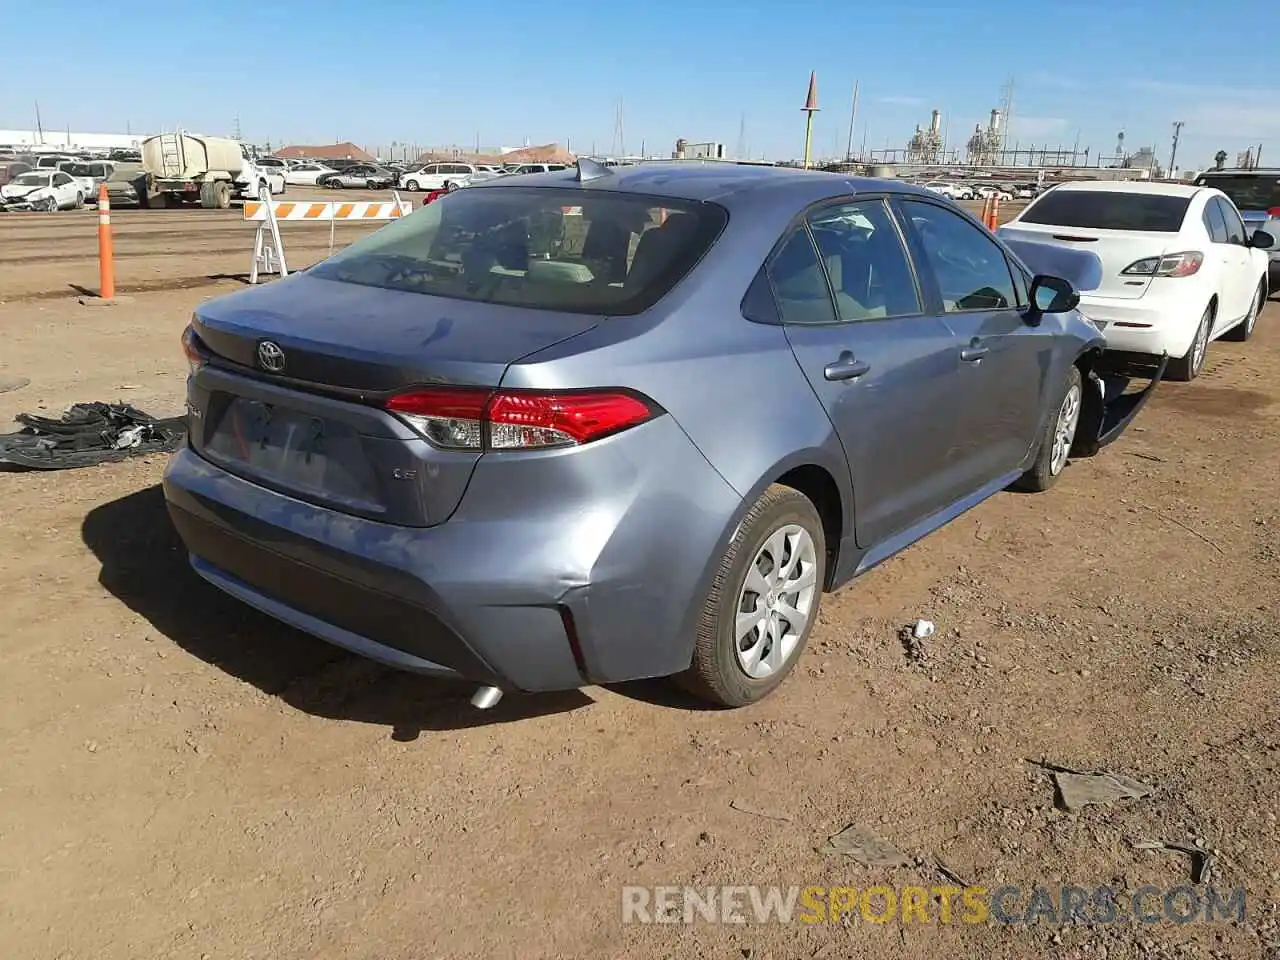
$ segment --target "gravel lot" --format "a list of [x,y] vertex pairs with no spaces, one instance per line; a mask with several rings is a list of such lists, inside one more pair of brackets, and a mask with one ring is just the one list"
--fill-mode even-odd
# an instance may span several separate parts
[[[1202,379],[1163,386],[1128,434],[1096,459],[1077,462],[1047,495],[1002,494],[832,597],[796,674],[767,702],[742,712],[705,712],[659,681],[546,697],[509,696],[489,713],[467,707],[468,689],[390,672],[287,629],[223,597],[193,577],[162,508],[159,457],[61,474],[0,473],[0,591],[10,612],[0,655],[0,933],[6,958],[415,959],[433,957],[815,958],[1266,957],[1280,950],[1280,630],[1275,621],[1280,580],[1280,305],[1270,304],[1249,344],[1214,343]],[[29,377],[30,385],[0,395],[0,423],[21,411],[57,412],[74,401],[124,398],[158,415],[181,410],[184,368],[177,337],[200,300],[240,288],[253,234],[237,211],[115,211],[118,288],[133,301],[95,310],[73,299],[97,283],[94,212],[0,217],[0,377]],[[1168,886],[1188,882],[1188,857],[1132,849],[1133,839],[1194,839],[1218,850],[1212,882],[1248,890],[1244,923],[1090,927],[919,924],[623,925],[623,884],[937,885],[939,861],[970,884]],[[1062,813],[1040,761],[1128,774],[1157,788],[1148,798]],[[907,853],[913,866],[873,869],[814,849],[850,822],[866,825]],[[328,229],[300,226],[285,233],[295,266],[325,255]],[[898,630],[918,616],[938,622],[922,660],[908,656]],[[368,227],[339,229],[339,245]]]

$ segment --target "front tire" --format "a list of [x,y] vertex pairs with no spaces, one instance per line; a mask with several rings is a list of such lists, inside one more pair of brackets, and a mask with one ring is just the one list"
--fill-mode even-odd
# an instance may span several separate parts
[[1030,469],[1013,484],[1015,488],[1028,492],[1044,492],[1055,484],[1067,465],[1078,427],[1083,403],[1083,380],[1080,369],[1072,363],[1059,394],[1058,404],[1040,438],[1036,459]]
[[738,707],[760,701],[780,685],[797,663],[816,621],[825,577],[826,549],[823,523],[813,503],[796,489],[775,484],[769,487],[747,513],[723,557],[702,611],[690,668],[674,678],[690,692],[720,707]]
[[1186,353],[1181,357],[1169,360],[1163,379],[1180,382],[1189,382],[1195,379],[1201,371],[1206,356],[1213,316],[1212,306],[1208,306],[1205,310],[1192,342]]
[[1222,339],[1237,342],[1244,342],[1250,339],[1254,331],[1258,317],[1267,299],[1267,289],[1266,280],[1262,279],[1259,283],[1251,308],[1245,319],[1238,324],[1234,328],[1223,335]]
[[419,189],[419,183],[415,180],[409,180],[405,185],[406,190],[410,192],[417,192]]

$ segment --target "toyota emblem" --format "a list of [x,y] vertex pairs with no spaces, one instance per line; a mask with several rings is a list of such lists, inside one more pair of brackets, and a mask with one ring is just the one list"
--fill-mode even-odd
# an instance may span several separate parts
[[269,372],[278,373],[284,370],[285,364],[285,354],[279,345],[269,340],[265,340],[258,343],[257,352],[258,362],[263,369]]

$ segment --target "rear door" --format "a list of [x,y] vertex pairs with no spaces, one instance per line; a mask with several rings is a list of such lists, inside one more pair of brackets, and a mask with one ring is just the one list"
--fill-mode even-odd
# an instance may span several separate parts
[[962,379],[955,409],[962,461],[962,484],[968,492],[978,489],[1021,467],[1034,441],[1046,402],[1046,376],[1052,365],[1055,337],[1051,325],[1028,326],[1023,315],[1027,294],[1021,273],[1009,263],[1002,247],[984,230],[950,208],[923,200],[899,200],[915,258],[927,268],[919,271],[932,289],[925,290],[947,326],[954,332]]
[[1098,256],[1102,266],[1102,278],[1098,287],[1086,296],[1119,299],[1140,299],[1151,286],[1152,273],[1126,272],[1138,262],[1181,251],[1179,235],[1190,204],[1190,197],[1110,190],[1057,189],[1044,194],[1020,213],[1014,221],[1000,229],[1002,236],[1039,242],[1048,242],[1091,252]]
[[880,543],[950,504],[960,495],[955,473],[955,412],[959,370],[953,334],[938,317],[928,316],[897,225],[883,199],[858,199],[821,207],[793,229],[767,265],[768,277],[793,353],[838,433],[848,460],[854,492],[856,540],[864,548]]
[[1219,320],[1230,322],[1244,316],[1252,306],[1258,280],[1258,272],[1254,265],[1253,250],[1248,244],[1249,233],[1238,211],[1225,197],[1215,196],[1210,199],[1210,204],[1216,207],[1226,226],[1227,242],[1220,247],[1223,265],[1221,295],[1223,304],[1219,312]]

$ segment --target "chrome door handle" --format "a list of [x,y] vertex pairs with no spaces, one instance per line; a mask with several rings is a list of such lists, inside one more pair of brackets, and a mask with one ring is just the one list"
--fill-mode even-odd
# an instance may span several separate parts
[[975,340],[968,347],[962,348],[960,355],[962,361],[971,362],[977,362],[989,353],[990,348],[983,344]]
[[850,351],[844,351],[836,361],[827,364],[824,369],[824,378],[829,381],[839,381],[856,379],[867,373],[871,368],[869,363],[858,360]]

